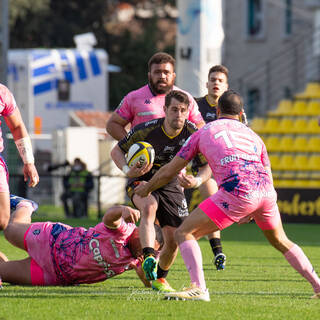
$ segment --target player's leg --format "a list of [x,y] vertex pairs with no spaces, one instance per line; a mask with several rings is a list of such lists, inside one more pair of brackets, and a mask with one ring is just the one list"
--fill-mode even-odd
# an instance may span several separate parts
[[288,239],[283,229],[281,220],[279,224],[276,228],[269,230],[263,230],[264,234],[272,246],[273,246],[282,253],[291,266],[305,278],[312,286],[315,293],[314,298],[320,298],[320,280],[313,267],[309,260],[300,247]]
[[144,261],[142,266],[148,280],[155,280],[157,277],[157,262],[155,257],[155,253],[154,244],[156,239],[155,234],[154,224],[156,216],[156,212],[158,205],[156,200],[153,195],[149,195],[148,197],[144,198],[139,197],[138,195],[133,195],[133,201],[134,205],[140,210],[140,215],[141,217],[139,227],[139,231],[140,241],[142,248],[144,257]]
[[176,231],[175,237],[179,245],[181,255],[184,261],[190,276],[192,287],[181,292],[171,293],[166,294],[166,298],[175,298],[189,300],[198,300],[211,301],[206,286],[202,264],[202,256],[200,248],[196,240],[208,234],[225,228],[235,223],[217,207],[213,201],[209,198],[202,202],[189,216]]
[[201,237],[214,231],[218,230],[218,227],[198,206],[190,215],[177,230],[175,234],[180,250],[181,255],[183,259],[190,276],[191,283],[191,287],[183,291],[179,292],[166,293],[168,299],[172,298],[186,300],[199,300],[210,301],[208,290],[207,290],[204,276],[201,251],[197,241]]
[[10,206],[13,211],[8,225],[4,232],[6,239],[12,244],[24,250],[25,250],[24,240],[24,236],[26,232],[30,226],[31,222],[31,216],[34,211],[39,207],[34,201],[22,198],[17,196],[11,195],[10,198]]
[[[225,268],[226,258],[225,254],[223,253],[221,241],[221,234],[219,229],[218,231],[211,233],[207,235],[208,237],[211,248],[214,255],[213,263],[216,267],[217,270],[222,270]],[[218,191],[218,187],[216,181],[212,178],[201,185],[200,185],[199,189],[202,199],[206,199]]]
[[174,238],[174,235],[176,228],[171,226],[164,226],[162,229],[162,233],[164,241],[164,244],[161,250],[160,256],[158,264],[157,275],[157,280],[152,282],[152,288],[159,291],[164,292],[171,292],[175,291],[169,284],[166,280],[169,270],[176,258],[178,251],[178,246]]
[[8,282],[13,284],[26,285],[30,285],[32,284],[31,279],[31,259],[30,257],[23,260],[14,261],[0,262],[0,276],[4,282]]
[[262,230],[265,236],[273,247],[274,247],[282,253],[291,266],[305,278],[312,286],[315,293],[314,298],[320,298],[320,280],[313,267],[309,260],[300,247],[287,238],[286,234],[283,228],[278,208],[275,204],[273,211],[273,215],[268,214],[262,221],[259,216],[255,216],[255,220],[258,225]]

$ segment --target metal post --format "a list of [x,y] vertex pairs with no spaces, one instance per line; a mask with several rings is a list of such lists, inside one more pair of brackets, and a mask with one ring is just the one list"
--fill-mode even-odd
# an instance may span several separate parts
[[7,55],[9,39],[8,26],[8,0],[0,0],[0,83],[5,84],[7,84],[7,70],[8,68]]

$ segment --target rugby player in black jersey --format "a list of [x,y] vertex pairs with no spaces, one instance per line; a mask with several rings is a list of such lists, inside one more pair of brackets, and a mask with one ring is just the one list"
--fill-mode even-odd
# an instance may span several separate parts
[[[186,94],[176,89],[166,95],[164,109],[165,117],[142,123],[134,127],[111,151],[111,156],[115,163],[128,176],[127,192],[133,203],[141,211],[141,219],[139,227],[140,239],[144,255],[143,266],[147,279],[152,280],[152,287],[156,290],[168,292],[173,290],[165,279],[178,251],[177,244],[174,239],[174,231],[189,214],[187,204],[183,190],[179,184],[177,176],[165,186],[153,192],[147,198],[142,198],[134,193],[134,189],[137,184],[150,180],[160,167],[166,164],[175,156],[189,136],[198,129],[191,121],[187,121],[189,100]],[[131,145],[139,141],[145,141],[151,144],[155,151],[155,162],[149,165],[145,164],[141,167],[137,165],[129,169],[126,163],[125,155],[128,151]],[[203,157],[199,154],[196,161],[200,170],[196,177],[191,177],[187,187],[194,187],[199,185],[199,181],[206,181],[211,175],[211,171]],[[162,229],[164,240],[164,245],[161,251],[158,265],[155,256],[155,251],[153,247],[155,237],[154,222],[157,217]]]

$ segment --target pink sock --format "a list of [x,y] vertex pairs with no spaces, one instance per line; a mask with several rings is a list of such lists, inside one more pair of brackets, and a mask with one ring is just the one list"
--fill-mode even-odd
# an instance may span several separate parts
[[191,283],[194,283],[203,290],[206,290],[206,287],[202,263],[202,256],[200,248],[196,240],[186,240],[179,245],[180,251],[185,264],[190,275]]
[[307,257],[299,246],[295,244],[291,249],[284,254],[285,257],[292,267],[302,275],[305,279],[309,281],[312,286],[315,293],[319,293],[320,291],[320,280],[313,267]]

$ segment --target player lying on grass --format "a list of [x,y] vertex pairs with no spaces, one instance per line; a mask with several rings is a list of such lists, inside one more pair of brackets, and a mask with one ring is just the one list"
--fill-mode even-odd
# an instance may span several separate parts
[[271,245],[281,252],[290,265],[304,277],[312,285],[315,295],[311,298],[320,298],[320,280],[310,262],[300,247],[288,239],[283,228],[277,202],[277,195],[273,185],[270,163],[265,146],[261,138],[245,125],[240,122],[243,107],[242,98],[232,90],[227,90],[219,99],[217,108],[218,120],[209,123],[190,137],[171,162],[164,166],[146,183],[141,183],[135,190],[136,194],[143,197],[165,184],[174,176],[200,151],[207,160],[219,187],[219,191],[206,199],[187,217],[175,233],[175,238],[179,244],[180,252],[190,275],[192,287],[180,292],[166,293],[167,298],[210,301],[209,293],[207,289],[203,271],[201,250],[196,240],[209,233],[226,228],[236,222],[242,222],[247,218],[253,218]]
[[[0,276],[4,282],[22,285],[71,285],[100,282],[120,274],[130,269],[134,269],[144,285],[150,287],[151,282],[147,281],[141,268],[142,254],[138,229],[135,224],[140,218],[140,212],[127,206],[115,206],[107,210],[101,222],[94,227],[87,229],[80,227],[72,227],[61,223],[41,222],[31,223],[31,216],[38,206],[35,202],[11,195],[11,207],[14,211],[7,227],[4,232],[6,239],[15,246],[28,252],[29,257],[25,259],[16,261],[9,261],[4,257],[0,258]],[[160,247],[157,242],[156,247]]]

